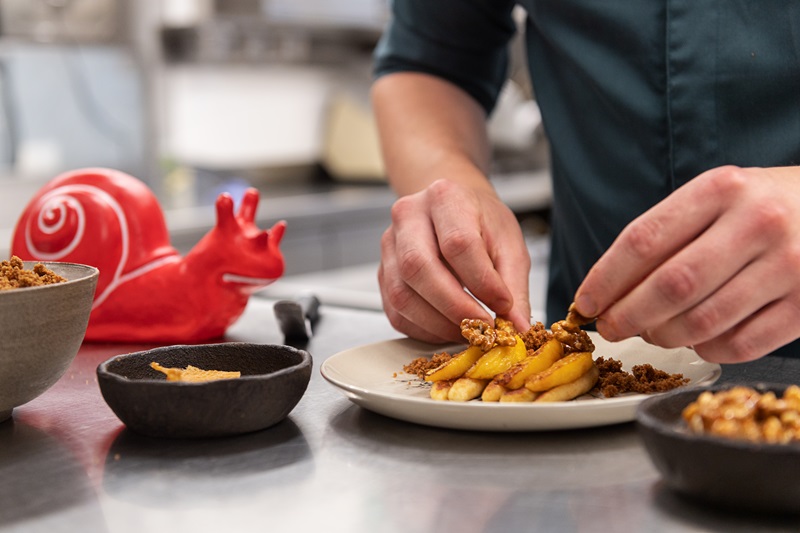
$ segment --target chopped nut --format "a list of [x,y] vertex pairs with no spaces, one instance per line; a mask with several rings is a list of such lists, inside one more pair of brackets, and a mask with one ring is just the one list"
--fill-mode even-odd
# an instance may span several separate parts
[[479,319],[463,319],[461,323],[461,331],[462,335],[468,342],[471,346],[479,346],[484,352],[488,351],[495,346],[513,346],[516,342],[515,335],[517,334],[516,330],[511,322],[500,318],[495,320],[495,327],[487,322]]
[[682,415],[691,431],[698,433],[705,433],[724,437],[765,443],[782,444],[800,440],[800,432],[798,428],[800,421],[800,405],[797,401],[800,396],[800,387],[793,385],[786,389],[783,398],[779,398],[772,392],[761,393],[749,387],[739,386],[713,393],[708,391],[701,393],[698,398],[684,409]]

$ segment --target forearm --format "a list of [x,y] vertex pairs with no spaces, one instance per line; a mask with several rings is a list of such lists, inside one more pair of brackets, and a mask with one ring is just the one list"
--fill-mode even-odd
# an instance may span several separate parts
[[377,80],[373,87],[372,96],[389,181],[396,194],[403,196],[420,191],[437,179],[446,178],[476,189],[492,190],[487,178],[491,153],[486,131],[486,116],[479,104],[457,86],[436,77],[419,73],[403,72],[387,75]]

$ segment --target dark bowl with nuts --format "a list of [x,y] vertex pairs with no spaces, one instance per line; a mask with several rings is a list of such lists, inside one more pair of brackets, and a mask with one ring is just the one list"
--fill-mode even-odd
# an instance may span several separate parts
[[[756,409],[753,398],[781,401],[790,385],[770,383],[743,384],[722,384],[678,390],[647,399],[639,405],[636,415],[637,425],[647,451],[668,487],[692,500],[732,510],[784,514],[800,514],[800,440],[777,434],[778,421],[767,422],[762,410]],[[739,412],[723,409],[715,414],[718,420],[705,419],[705,431],[696,409],[704,403],[711,405],[714,398],[727,398],[729,402],[736,401],[736,394],[744,392],[736,387],[750,390],[742,395],[750,405],[736,408]],[[792,419],[795,415],[791,413],[786,422],[786,432],[794,432]],[[730,421],[734,418],[743,422],[738,427]]]

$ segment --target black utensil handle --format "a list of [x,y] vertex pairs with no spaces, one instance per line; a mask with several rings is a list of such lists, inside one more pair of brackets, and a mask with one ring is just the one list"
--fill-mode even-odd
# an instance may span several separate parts
[[320,302],[316,295],[309,293],[304,293],[296,297],[295,300],[301,307],[303,316],[312,324],[316,322],[319,316],[319,310]]

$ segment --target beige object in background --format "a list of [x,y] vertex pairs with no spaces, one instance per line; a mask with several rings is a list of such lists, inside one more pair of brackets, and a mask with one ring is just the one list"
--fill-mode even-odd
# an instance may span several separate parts
[[385,172],[374,115],[368,106],[357,102],[351,97],[344,95],[339,95],[331,100],[323,146],[322,162],[327,171],[335,178],[343,180],[376,180],[381,181],[385,179]]

